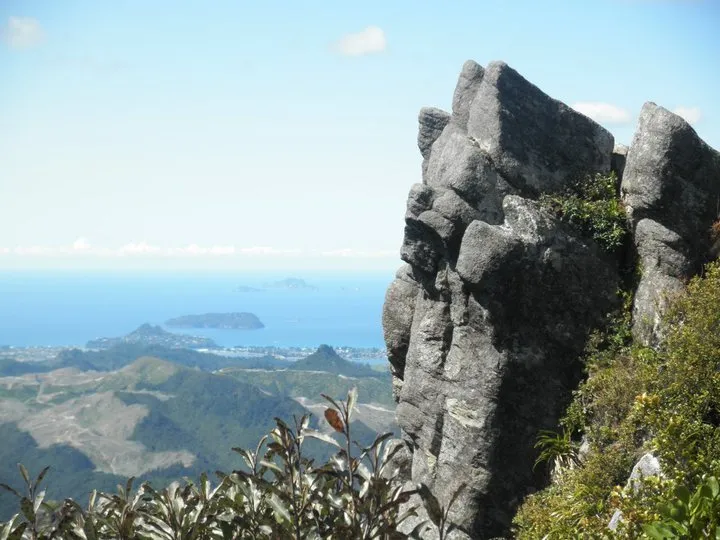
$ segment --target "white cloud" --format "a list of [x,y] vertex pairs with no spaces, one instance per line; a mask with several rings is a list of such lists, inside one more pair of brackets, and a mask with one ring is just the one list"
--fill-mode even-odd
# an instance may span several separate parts
[[5,43],[12,49],[28,49],[41,43],[44,37],[44,33],[40,24],[35,18],[25,17],[10,16],[6,24],[0,30],[0,36]]
[[397,258],[399,254],[397,250],[383,250],[371,251],[357,250],[349,248],[341,249],[321,252],[321,255],[325,257],[334,257],[357,258],[378,258],[393,257]]
[[572,108],[581,113],[600,123],[611,124],[627,124],[633,119],[627,110],[612,104],[600,102],[577,102],[572,105]]
[[232,255],[236,252],[234,246],[227,246],[217,245],[209,247],[203,247],[196,244],[191,244],[180,248],[170,248],[166,250],[163,250],[163,254],[169,255],[186,256],[213,255]]
[[121,247],[117,252],[120,255],[128,255],[151,254],[156,254],[162,251],[161,249],[155,246],[151,246],[145,242],[136,243],[132,242]]
[[191,244],[186,247],[179,250],[180,254],[195,255],[202,255],[207,253],[207,248],[203,248],[195,244]]
[[701,117],[701,113],[700,109],[696,107],[692,107],[678,106],[672,112],[685,119],[688,123],[693,124],[697,123]]
[[358,56],[383,52],[386,48],[386,39],[384,31],[380,28],[376,26],[370,26],[359,32],[347,34],[336,43],[334,47],[340,53],[347,56]]
[[153,257],[193,258],[202,257],[285,257],[303,256],[343,259],[371,259],[398,258],[397,250],[366,250],[350,248],[327,250],[304,250],[296,248],[278,248],[267,246],[255,246],[239,248],[231,245],[216,245],[204,246],[194,243],[179,247],[162,247],[150,244],[144,241],[128,243],[119,247],[97,247],[90,244],[87,239],[80,237],[70,245],[58,246],[35,246],[10,248],[0,248],[0,254],[23,256],[98,257],[102,258]]
[[234,246],[214,246],[209,249],[209,253],[213,255],[233,255],[236,251]]
[[58,249],[41,246],[37,246],[19,247],[21,246],[14,248],[13,253],[17,255],[50,255],[56,253]]
[[76,240],[73,244],[72,249],[75,251],[86,251],[90,249],[91,247],[87,240],[86,239],[81,237]]
[[279,249],[271,247],[263,246],[254,246],[252,247],[242,248],[238,251],[242,254],[249,255],[294,255],[302,253],[302,251],[298,249]]

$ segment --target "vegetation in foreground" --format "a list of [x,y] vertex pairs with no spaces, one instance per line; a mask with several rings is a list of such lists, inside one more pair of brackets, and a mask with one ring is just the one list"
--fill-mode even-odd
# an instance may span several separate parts
[[[589,342],[586,360],[588,378],[580,387],[562,422],[563,433],[554,437],[544,432],[538,442],[544,459],[554,470],[550,487],[527,498],[514,520],[518,538],[538,539],[595,538],[636,538],[677,539],[720,538],[720,408],[720,261],[707,266],[704,275],[690,280],[685,293],[677,299],[666,317],[667,337],[657,350],[633,344],[630,335],[629,300],[624,312],[618,315],[605,333],[595,335]],[[659,460],[663,474],[627,483],[633,465],[645,452],[652,452]],[[608,529],[609,521],[618,510],[622,516],[615,531]]]
[[[340,400],[355,385],[361,398],[353,417],[353,438],[364,446],[370,445],[378,434],[395,430],[390,374],[368,370],[370,377],[346,377],[316,371],[325,367],[314,362],[311,371],[272,369],[272,365],[243,363],[232,357],[229,371],[211,373],[186,367],[224,359],[215,355],[156,347],[124,346],[105,351],[80,353],[76,359],[101,364],[101,358],[123,366],[114,370],[80,371],[74,369],[24,376],[20,379],[0,378],[0,483],[16,478],[18,460],[36,474],[46,465],[53,465],[46,495],[49,499],[86,501],[89,490],[114,491],[117,484],[134,475],[137,486],[146,481],[160,489],[185,476],[197,480],[202,472],[229,471],[239,466],[233,446],[254,448],[258,440],[275,426],[274,417],[290,419],[313,411],[310,427],[327,426],[323,419],[324,403],[321,392]],[[312,438],[304,446],[305,456],[324,462],[331,456],[330,447]],[[17,507],[12,495],[0,489],[0,521],[10,519]],[[21,366],[36,367],[34,362],[17,362]]]
[[[292,427],[277,417],[275,429],[261,439],[255,450],[233,449],[241,456],[244,467],[229,474],[218,472],[219,483],[213,486],[205,474],[197,484],[187,480],[183,484],[176,482],[162,490],[156,490],[147,482],[134,489],[132,477],[113,494],[93,492],[86,508],[69,498],[61,502],[46,501],[42,483],[47,472],[46,467],[34,480],[23,466],[18,465],[26,487],[22,491],[6,484],[0,486],[17,497],[20,511],[7,522],[0,524],[0,540],[23,539],[46,540],[54,538],[91,540],[100,539],[254,539],[391,539],[416,538],[426,529],[434,526],[441,539],[453,528],[447,521],[449,508],[443,508],[424,485],[415,490],[405,490],[394,482],[393,457],[401,447],[388,441],[392,434],[379,435],[367,448],[353,441],[350,421],[358,397],[354,388],[343,402],[324,396],[330,405],[325,411],[325,418],[339,437],[310,429],[310,416],[295,417]],[[416,508],[405,504],[415,492],[419,495],[431,521],[420,523],[407,535],[396,530],[400,524],[416,514]],[[303,454],[304,444],[310,437],[330,446],[335,451],[329,462],[317,465]]]

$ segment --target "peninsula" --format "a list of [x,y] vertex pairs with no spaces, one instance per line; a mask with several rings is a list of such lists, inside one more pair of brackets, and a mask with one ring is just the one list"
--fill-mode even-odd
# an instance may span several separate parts
[[107,337],[95,339],[87,342],[86,347],[90,349],[108,349],[123,344],[158,345],[170,348],[184,348],[195,349],[202,348],[213,349],[218,348],[217,344],[211,339],[202,337],[171,333],[159,326],[155,326],[145,323],[132,332],[122,337]]

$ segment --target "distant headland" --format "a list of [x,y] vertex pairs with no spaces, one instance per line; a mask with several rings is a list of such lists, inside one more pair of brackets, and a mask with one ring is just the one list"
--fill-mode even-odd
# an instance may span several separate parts
[[185,348],[196,349],[201,348],[214,349],[219,347],[213,340],[209,338],[170,333],[159,326],[154,326],[147,323],[142,325],[132,332],[122,337],[107,337],[95,339],[87,342],[86,347],[92,349],[108,349],[121,344],[137,344],[147,346],[154,345],[158,345],[170,348]]

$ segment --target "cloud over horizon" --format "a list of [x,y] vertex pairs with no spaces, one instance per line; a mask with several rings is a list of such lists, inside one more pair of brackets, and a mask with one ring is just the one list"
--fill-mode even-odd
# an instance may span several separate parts
[[10,16],[7,21],[0,29],[0,40],[6,44],[9,48],[18,50],[31,48],[40,44],[44,38],[44,33],[38,20],[30,17],[26,17]]
[[334,49],[346,56],[359,56],[384,52],[387,44],[385,34],[383,30],[376,26],[369,26],[359,32],[346,34],[334,44]]
[[267,246],[255,246],[239,248],[231,245],[222,245],[202,246],[193,243],[182,247],[162,247],[150,244],[144,241],[127,243],[117,248],[97,247],[90,244],[86,238],[82,237],[67,246],[19,246],[14,248],[0,247],[0,256],[32,256],[36,257],[83,256],[119,258],[134,257],[199,257],[203,256],[218,257],[247,256],[251,257],[276,256],[312,256],[373,259],[398,256],[396,250],[384,250],[370,251],[348,248],[333,250],[315,250],[305,251],[295,248],[275,248]]
[[620,125],[630,123],[632,119],[631,114],[625,109],[609,103],[599,102],[576,102],[570,106],[577,111],[600,123]]
[[397,257],[399,256],[399,250],[377,250],[371,251],[361,250],[357,250],[349,248],[345,248],[343,249],[324,251],[320,254],[325,257],[363,258],[374,258]]

